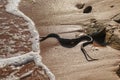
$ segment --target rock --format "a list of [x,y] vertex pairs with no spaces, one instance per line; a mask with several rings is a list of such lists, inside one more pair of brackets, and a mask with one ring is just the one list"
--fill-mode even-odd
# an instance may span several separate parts
[[4,7],[2,6],[4,5],[0,5],[0,8]]
[[120,14],[119,14],[115,16],[114,15],[113,19],[115,22],[120,23]]
[[82,9],[83,8],[85,4],[77,4],[75,5],[78,9]]

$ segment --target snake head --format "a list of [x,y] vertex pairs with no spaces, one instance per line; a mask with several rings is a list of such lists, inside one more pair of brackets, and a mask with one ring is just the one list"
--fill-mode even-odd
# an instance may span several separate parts
[[106,28],[101,28],[103,29],[100,29],[95,32],[94,32],[91,34],[90,35],[93,39],[94,42],[101,46],[106,46],[106,39],[105,41],[106,37]]

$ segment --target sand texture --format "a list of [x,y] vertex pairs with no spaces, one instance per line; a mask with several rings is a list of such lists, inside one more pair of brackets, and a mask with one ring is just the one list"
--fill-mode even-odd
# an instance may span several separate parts
[[[91,19],[95,19],[103,23],[109,24],[113,27],[119,27],[120,25],[120,24],[115,22],[112,17],[114,17],[120,13],[120,8],[119,10],[120,4],[120,0],[99,0],[101,1],[95,0],[49,0],[36,0],[36,2],[28,1],[23,0],[21,4],[20,5],[20,9],[34,21],[38,29],[41,36],[44,36],[50,33],[59,33],[72,31],[77,30],[79,30],[84,27],[83,25],[89,24]],[[120,58],[119,60],[120,51],[114,49],[109,46],[105,47],[98,47],[97,50],[93,50],[93,49],[92,45],[86,47],[86,49],[90,55],[94,58],[100,59],[98,61],[88,62],[85,59],[81,51],[80,52],[80,47],[81,43],[75,47],[70,49],[61,47],[56,39],[51,38],[41,43],[41,54],[43,58],[43,61],[55,75],[56,76],[56,80],[119,80],[119,64]],[[79,32],[73,32],[71,33],[64,33],[59,35],[66,38],[73,38],[77,35],[82,34]],[[88,6],[92,6],[93,10],[89,13],[83,13],[84,9]],[[79,8],[75,6],[78,4],[85,4],[83,8],[79,9]],[[117,35],[120,35],[120,33],[116,31]]]
[[[56,80],[120,80],[120,50],[119,44],[120,36],[120,0],[22,0],[22,2],[20,2],[19,8],[22,12],[33,20],[37,29],[39,32],[40,36],[45,36],[50,33],[58,33],[61,37],[66,38],[74,38],[86,33],[82,32],[86,27],[90,29],[89,25],[90,26],[94,25],[92,20],[96,20],[101,23],[107,25],[105,26],[108,30],[109,28],[115,31],[114,33],[117,37],[118,38],[112,40],[118,40],[118,44],[114,43],[105,47],[98,46],[96,47],[97,44],[91,45],[89,45],[85,48],[89,55],[93,58],[97,59],[99,60],[89,62],[87,61],[86,60],[83,54],[80,49],[82,42],[80,43],[76,46],[72,48],[66,48],[62,47],[56,39],[52,38],[50,38],[40,43],[40,51],[41,49],[40,55],[42,56],[42,60],[44,64],[48,67],[55,76]],[[14,35],[14,33],[13,32],[17,33],[21,35],[25,31],[20,31],[21,28],[17,28],[16,32],[12,28],[12,24],[13,23],[7,22],[7,25],[11,25],[10,29],[9,27],[0,29],[1,32],[8,31],[8,33],[3,34],[9,37],[0,37],[1,40],[6,39],[3,41],[7,40],[11,40],[12,38],[12,41],[17,42],[17,39],[13,39],[17,37],[15,37],[9,38],[10,34]],[[45,73],[41,68],[38,69],[40,70],[35,72],[22,80],[49,80],[48,76]],[[23,54],[30,51],[32,47],[28,46],[31,45],[28,38],[31,36],[29,32],[26,33],[22,35],[25,36],[29,36],[27,37],[22,37],[22,40],[19,39],[19,45],[20,41],[24,41],[25,39],[25,43],[20,45],[24,46],[24,47],[16,49],[14,49],[18,51],[22,49],[23,51],[26,50]],[[27,66],[23,67],[16,75],[20,76],[19,75],[25,72],[24,67],[26,70],[27,68],[32,69],[30,68],[34,66],[34,63],[30,62],[32,63],[25,64],[29,66]],[[1,17],[5,16],[10,19],[12,18],[14,21],[14,16],[11,15],[3,12],[2,7],[0,3],[0,8],[2,13]],[[25,21],[23,19],[19,18],[19,22],[14,22],[17,24],[24,24]],[[11,52],[8,50],[5,54],[4,56],[0,55],[3,57],[9,57],[8,53]],[[5,47],[1,43],[0,46],[3,46],[0,51],[4,51]],[[15,52],[13,51],[11,55],[9,56],[13,56]],[[6,17],[1,20],[5,22]],[[35,75],[39,73],[44,73],[44,74]],[[85,9],[89,6],[90,6],[89,9]],[[33,68],[35,70],[34,71],[39,68]],[[90,7],[92,7],[92,10],[90,10]],[[9,32],[12,29],[12,33]],[[24,29],[27,31],[27,28]],[[12,72],[14,71],[10,71],[8,72]]]

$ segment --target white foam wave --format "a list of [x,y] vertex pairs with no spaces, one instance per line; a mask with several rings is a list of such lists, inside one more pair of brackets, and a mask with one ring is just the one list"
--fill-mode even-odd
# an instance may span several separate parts
[[19,3],[22,1],[20,0],[8,0],[8,4],[6,6],[6,11],[10,13],[18,16],[23,18],[28,22],[28,26],[31,34],[32,36],[31,40],[32,44],[32,49],[34,54],[37,54],[39,59],[35,58],[38,60],[36,61],[35,59],[36,64],[38,61],[38,65],[39,65],[43,66],[50,79],[51,80],[55,80],[55,77],[54,76],[46,66],[42,63],[41,58],[42,60],[41,56],[39,57],[40,50],[39,41],[39,34],[36,28],[34,23],[31,19],[18,9]]

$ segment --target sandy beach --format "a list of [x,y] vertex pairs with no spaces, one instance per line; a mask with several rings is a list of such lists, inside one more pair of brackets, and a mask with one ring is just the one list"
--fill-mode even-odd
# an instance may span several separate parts
[[[115,15],[120,15],[120,8],[119,10],[120,4],[120,0],[99,0],[101,1],[95,0],[45,0],[21,0],[20,4],[19,5],[19,9],[26,15],[35,23],[36,31],[38,31],[39,35],[41,36],[45,36],[50,33],[56,33],[60,35],[61,37],[70,39],[72,38],[76,38],[76,36],[79,36],[86,33],[78,31],[79,30],[84,30],[84,26],[88,24],[91,24],[91,20],[94,19],[101,22],[116,28],[116,25],[120,30],[120,23],[115,22],[114,18],[112,18],[117,16]],[[42,58],[43,65],[44,63],[54,75],[53,77],[55,76],[55,80],[120,80],[120,51],[109,46],[104,47],[91,45],[86,46],[85,48],[89,55],[93,58],[97,59],[99,60],[89,62],[86,60],[81,50],[80,49],[81,45],[83,42],[80,43],[76,46],[72,48],[65,48],[61,46],[57,40],[53,38],[49,38],[43,42],[40,42],[40,54],[39,54]],[[18,72],[19,76],[23,74],[32,69],[33,73],[27,77],[26,76],[23,80],[54,80],[54,78],[52,79],[52,78],[50,79],[51,76],[46,74],[45,69],[41,68],[36,68],[35,64],[31,62],[22,67]],[[28,34],[21,34],[29,37],[26,40],[25,44],[20,43],[22,44],[20,45],[27,46],[27,48],[22,50],[23,51],[24,51],[23,55],[31,50],[35,51],[30,47],[33,43],[28,42],[31,35],[29,31]],[[91,11],[87,10],[87,13],[84,13],[86,7],[88,7],[89,6],[93,7]],[[117,29],[114,34],[118,36],[120,36],[120,31]],[[17,28],[18,32],[15,33],[21,33],[19,29],[21,28]],[[19,18],[19,22],[20,20],[25,22],[23,19]],[[8,15],[0,15],[0,17],[6,16]],[[0,7],[2,12],[3,9],[4,11],[4,8]],[[21,48],[17,50],[21,52]],[[8,57],[14,56],[12,55],[8,55]],[[120,17],[118,17],[117,20],[120,20]],[[16,25],[17,24],[21,25],[17,21]],[[8,40],[10,39],[8,38],[4,38]],[[0,50],[5,49],[4,47]],[[9,14],[8,16],[13,16]],[[24,30],[28,30],[28,27],[27,29]],[[6,14],[8,13],[3,13]],[[0,69],[3,70],[5,69]]]

